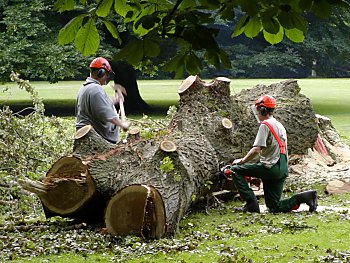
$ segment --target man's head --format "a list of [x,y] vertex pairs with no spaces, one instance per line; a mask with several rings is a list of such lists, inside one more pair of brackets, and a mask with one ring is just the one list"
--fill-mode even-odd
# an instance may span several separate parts
[[272,115],[274,110],[276,107],[276,99],[273,97],[269,95],[264,95],[262,96],[256,100],[255,106],[259,114],[260,114],[265,117],[269,115]]
[[109,63],[105,58],[101,57],[96,57],[90,64],[90,76],[98,80],[101,84],[102,85],[106,85],[110,80],[114,78],[114,73]]

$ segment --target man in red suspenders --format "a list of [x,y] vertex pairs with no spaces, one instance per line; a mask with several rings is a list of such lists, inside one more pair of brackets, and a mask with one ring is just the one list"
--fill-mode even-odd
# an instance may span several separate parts
[[[262,179],[266,206],[270,212],[288,212],[298,208],[300,204],[305,203],[309,206],[310,213],[317,210],[317,192],[312,190],[296,194],[287,199],[281,200],[281,197],[285,181],[288,175],[288,162],[287,139],[286,131],[282,124],[273,117],[273,112],[276,107],[276,101],[274,97],[265,94],[256,101],[255,106],[260,123],[261,123],[252,148],[243,158],[234,160],[231,168],[232,172],[232,179],[236,186],[240,195],[246,203],[242,211],[249,212],[260,212],[258,201],[254,193],[248,185],[245,176],[250,176]],[[259,161],[254,163],[250,162],[259,156]]]

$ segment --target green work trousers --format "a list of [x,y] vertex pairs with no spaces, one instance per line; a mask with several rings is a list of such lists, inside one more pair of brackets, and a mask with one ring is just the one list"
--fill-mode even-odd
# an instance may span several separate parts
[[294,196],[287,199],[281,200],[281,196],[282,194],[285,181],[288,175],[288,167],[286,155],[281,154],[280,160],[274,165],[270,168],[266,168],[262,163],[251,164],[235,165],[230,168],[233,173],[233,177],[232,178],[234,183],[237,188],[240,195],[243,199],[248,202],[257,198],[254,193],[248,184],[244,177],[245,176],[253,177],[257,178],[261,178],[263,185],[265,200],[266,205],[270,212],[276,213],[279,212],[287,212],[291,211],[294,206],[298,204]]

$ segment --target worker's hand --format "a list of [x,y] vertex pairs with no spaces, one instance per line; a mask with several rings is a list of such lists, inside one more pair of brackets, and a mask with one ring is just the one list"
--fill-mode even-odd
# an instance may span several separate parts
[[120,126],[124,131],[127,131],[129,129],[130,125],[131,124],[125,121],[121,121]]
[[113,88],[117,94],[118,92],[119,94],[119,92],[126,96],[127,96],[127,92],[124,86],[115,83],[113,87]]
[[114,97],[112,99],[114,104],[117,105],[115,104],[120,104],[120,102],[123,102],[124,104],[124,96],[120,93],[118,93],[116,92]]
[[242,163],[242,158],[238,159],[233,160],[232,164],[235,165],[242,164],[243,162]]

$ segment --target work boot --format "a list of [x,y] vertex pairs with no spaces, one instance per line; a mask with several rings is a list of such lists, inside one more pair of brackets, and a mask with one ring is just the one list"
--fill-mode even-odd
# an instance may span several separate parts
[[247,201],[243,208],[243,212],[260,213],[260,208],[258,202],[258,200],[256,199],[251,200]]
[[306,203],[309,207],[309,211],[312,212],[316,211],[318,203],[317,202],[317,192],[313,190],[309,190],[295,195],[296,200],[298,203],[299,204]]

